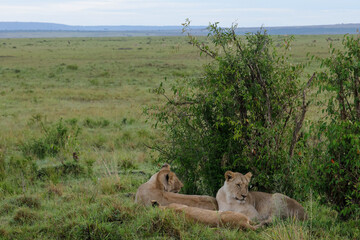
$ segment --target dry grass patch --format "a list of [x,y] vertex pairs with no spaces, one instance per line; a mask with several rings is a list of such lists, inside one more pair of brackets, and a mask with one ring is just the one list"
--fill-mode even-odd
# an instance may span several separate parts
[[32,225],[31,224],[35,223],[35,221],[39,219],[39,217],[37,213],[28,208],[19,208],[15,213],[15,214],[11,222],[13,224],[17,224],[21,225],[26,224]]
[[50,196],[54,196],[54,195],[58,196],[62,196],[63,195],[63,191],[64,187],[63,184],[59,183],[61,184],[53,184],[51,181],[48,187],[47,186],[47,191]]

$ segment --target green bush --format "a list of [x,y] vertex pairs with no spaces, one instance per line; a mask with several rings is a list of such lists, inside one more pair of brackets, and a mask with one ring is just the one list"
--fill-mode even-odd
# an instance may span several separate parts
[[320,75],[320,92],[327,91],[331,97],[328,102],[326,110],[327,114],[327,118],[323,123],[319,125],[319,140],[323,139],[315,149],[318,157],[314,159],[314,165],[317,170],[318,179],[313,183],[321,193],[325,195],[327,200],[331,202],[340,213],[343,218],[360,217],[360,98],[359,94],[360,88],[360,35],[356,36],[345,36],[343,40],[344,49],[338,50],[331,46],[331,56],[323,61],[323,65],[329,68]]
[[172,87],[172,97],[165,93],[165,89],[162,84],[155,92],[166,97],[168,101],[165,106],[155,106],[144,111],[156,120],[154,126],[162,128],[167,134],[165,144],[159,144],[153,148],[160,150],[160,162],[171,162],[185,183],[185,191],[189,193],[202,193],[214,195],[223,183],[225,170],[231,170],[244,173],[251,171],[255,177],[252,182],[254,189],[266,191],[277,191],[292,195],[295,189],[293,172],[299,159],[298,154],[294,154],[299,140],[303,122],[308,105],[305,92],[313,77],[312,76],[306,85],[301,86],[300,78],[304,65],[293,65],[288,62],[287,52],[291,38],[284,41],[285,54],[278,54],[269,35],[264,30],[254,34],[248,34],[243,38],[235,35],[235,26],[228,29],[219,28],[216,24],[209,26],[211,45],[199,42],[196,38],[190,36],[190,42],[199,48],[201,53],[213,58],[213,62],[205,66],[205,75],[201,78],[189,79],[183,84],[177,84]]
[[77,138],[80,132],[80,128],[75,124],[71,124],[70,127],[63,123],[62,119],[55,123],[47,127],[44,122],[39,118],[34,119],[39,123],[42,128],[43,135],[39,138],[35,139],[31,139],[24,143],[20,146],[22,151],[25,156],[35,156],[41,160],[47,156],[56,156],[60,151],[64,149],[66,145],[71,141],[76,141]]
[[343,217],[356,216],[360,217],[360,133],[360,122],[341,121],[342,122],[330,124],[326,126],[325,136],[329,140],[324,143],[326,147],[321,157],[315,164],[319,178],[317,182],[317,187],[321,193],[325,193],[328,200],[335,205],[336,209],[340,212]]

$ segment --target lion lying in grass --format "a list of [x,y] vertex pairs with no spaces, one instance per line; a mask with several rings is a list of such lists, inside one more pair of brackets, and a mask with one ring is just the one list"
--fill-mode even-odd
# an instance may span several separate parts
[[186,218],[194,221],[200,223],[207,225],[211,227],[221,227],[226,226],[237,229],[241,229],[248,230],[246,229],[255,230],[261,226],[261,224],[256,226],[251,225],[252,223],[248,217],[243,214],[235,212],[227,211],[224,212],[204,209],[199,208],[195,207],[190,207],[182,204],[172,203],[166,206],[159,205],[157,201],[152,201],[152,206],[159,206],[160,209],[171,209],[178,213],[184,213]]
[[187,195],[178,193],[183,186],[181,182],[177,177],[175,173],[170,170],[170,165],[164,164],[160,171],[152,176],[149,181],[143,184],[138,188],[135,199],[135,202],[150,206],[152,200],[157,201],[160,205],[164,206],[168,205],[172,203],[184,204],[188,206],[195,207],[212,210],[217,210],[218,208],[217,202],[215,198],[209,196],[195,195]]
[[282,194],[278,193],[271,194],[262,192],[249,192],[248,187],[252,174],[248,173],[244,175],[236,172],[226,171],[225,176],[226,180],[223,187],[220,188],[216,196],[220,211],[232,211],[244,214],[252,220],[257,220],[265,222],[271,222],[274,217],[286,218],[291,217],[301,220],[306,220],[306,214],[304,209],[297,201]]

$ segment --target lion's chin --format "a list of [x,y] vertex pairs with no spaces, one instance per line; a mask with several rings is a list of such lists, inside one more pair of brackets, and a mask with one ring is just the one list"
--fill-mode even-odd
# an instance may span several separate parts
[[236,197],[235,198],[235,199],[238,203],[243,204],[247,201],[245,201],[246,199],[245,198],[241,199],[240,199]]

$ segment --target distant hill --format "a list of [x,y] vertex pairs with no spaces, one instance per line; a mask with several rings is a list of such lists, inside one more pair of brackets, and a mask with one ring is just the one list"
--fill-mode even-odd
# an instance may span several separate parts
[[[60,24],[50,23],[28,22],[0,22],[0,31],[101,31],[159,31],[163,31],[174,30],[181,31],[182,27],[180,26],[75,26]],[[205,26],[201,28],[206,28]]]
[[[75,26],[60,24],[32,22],[0,22],[0,38],[16,38],[39,37],[99,37],[122,36],[182,36],[182,26]],[[306,35],[329,34],[344,34],[348,33],[353,34],[357,33],[358,29],[360,28],[360,24],[338,24],[334,25],[302,26],[274,27],[265,27],[270,35]],[[191,31],[193,35],[206,35],[208,32],[205,26],[192,26]],[[244,34],[250,32],[255,32],[259,30],[259,26],[252,28],[239,28],[235,31],[239,34]]]

